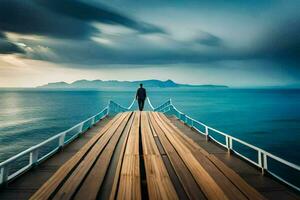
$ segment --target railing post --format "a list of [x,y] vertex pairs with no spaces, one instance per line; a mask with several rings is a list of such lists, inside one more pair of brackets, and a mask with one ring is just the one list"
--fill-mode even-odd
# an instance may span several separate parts
[[266,172],[268,168],[267,160],[267,156],[264,152],[263,155],[263,161],[262,174],[264,175]]
[[230,149],[231,151],[230,146],[231,146],[230,141],[230,137],[226,135],[226,143],[227,151],[230,155]]
[[170,108],[170,113],[174,115],[174,112],[175,110],[173,105],[171,105]]
[[180,118],[181,114],[177,111],[177,117],[180,121]]
[[188,124],[187,121],[188,123],[188,119],[186,115],[184,113],[184,123],[187,124]]
[[260,151],[258,151],[258,164],[261,168],[261,171],[264,176],[266,169],[267,171],[267,155],[264,153]]
[[186,124],[191,127],[191,119],[187,117],[186,118]]
[[66,133],[62,133],[64,134],[60,135],[59,140],[59,146],[60,148],[64,146],[64,144]]
[[0,184],[1,184],[5,183],[8,179],[9,171],[9,165],[5,165],[1,167],[1,171]]
[[84,123],[81,123],[79,126],[78,130],[78,134],[81,134],[83,131],[83,127]]
[[107,108],[107,115],[109,115],[111,107],[111,100],[109,100]]
[[36,165],[36,164],[38,160],[38,149],[34,149],[31,153],[30,151],[30,165]]
[[93,126],[95,123],[95,117],[92,118],[91,126]]
[[208,128],[209,127],[205,126],[205,131],[206,141],[210,140],[209,139],[209,133]]
[[181,119],[185,124],[185,119],[184,121],[185,114],[181,114]]

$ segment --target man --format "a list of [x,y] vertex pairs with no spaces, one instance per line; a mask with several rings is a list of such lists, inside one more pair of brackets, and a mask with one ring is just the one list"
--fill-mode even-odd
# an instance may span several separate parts
[[144,107],[144,103],[146,98],[147,97],[145,88],[143,88],[143,84],[140,84],[140,88],[137,90],[136,97],[137,101],[138,99],[139,110],[142,111]]

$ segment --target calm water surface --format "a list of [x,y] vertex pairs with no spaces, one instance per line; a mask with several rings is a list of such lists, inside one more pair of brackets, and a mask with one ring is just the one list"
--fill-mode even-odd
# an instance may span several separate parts
[[[163,90],[148,90],[148,95],[151,99],[155,107],[169,98],[170,98],[178,109],[203,122],[218,129],[271,152],[290,161],[300,164],[300,90],[257,89],[165,89]],[[0,162],[66,129],[95,114],[104,108],[110,99],[112,99],[121,104],[126,106],[130,104],[135,94],[135,91],[38,91],[37,90],[0,90]]]

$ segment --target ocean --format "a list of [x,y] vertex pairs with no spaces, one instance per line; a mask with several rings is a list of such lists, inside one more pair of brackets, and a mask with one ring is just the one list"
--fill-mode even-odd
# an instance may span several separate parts
[[[148,94],[154,106],[157,106],[170,98],[178,109],[196,119],[208,125],[268,151],[293,163],[300,164],[300,90],[294,89],[220,89],[174,88],[172,89],[148,89]],[[129,106],[135,95],[135,91],[131,90],[107,91],[63,91],[27,89],[2,89],[0,92],[0,162],[62,131],[67,129],[76,124],[97,113],[105,107],[110,99],[115,101],[125,106]],[[148,104],[145,109],[149,109]]]

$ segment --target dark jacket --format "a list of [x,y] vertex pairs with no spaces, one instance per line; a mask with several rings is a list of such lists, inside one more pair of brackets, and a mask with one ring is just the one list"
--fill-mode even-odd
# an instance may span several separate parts
[[145,100],[146,98],[147,97],[145,88],[139,88],[137,91],[136,95],[136,99],[141,100]]

